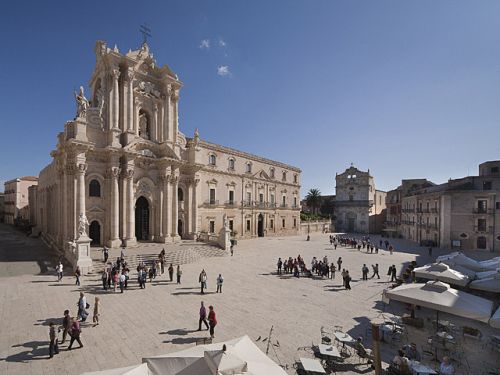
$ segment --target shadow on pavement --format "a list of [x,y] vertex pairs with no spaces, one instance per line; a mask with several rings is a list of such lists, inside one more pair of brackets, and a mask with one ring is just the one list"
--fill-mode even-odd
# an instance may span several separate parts
[[[27,363],[27,361],[44,359],[48,358],[48,342],[42,341],[31,341],[23,344],[13,345],[12,348],[23,347],[31,348],[31,350],[24,351],[19,353],[8,356],[5,358],[0,358],[0,360],[4,360],[8,362],[18,362]],[[44,346],[44,348],[40,347]]]

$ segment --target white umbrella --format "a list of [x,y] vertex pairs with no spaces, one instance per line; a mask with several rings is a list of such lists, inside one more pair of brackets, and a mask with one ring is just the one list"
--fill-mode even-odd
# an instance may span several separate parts
[[476,278],[478,279],[482,279],[486,278],[493,277],[496,275],[500,275],[500,268],[498,268],[495,270],[485,271],[476,273]]
[[469,286],[471,289],[475,289],[480,290],[491,292],[500,293],[500,273],[497,272],[491,277],[479,279],[471,282]]
[[[154,375],[200,374],[200,372],[193,372],[209,368],[209,357],[213,356],[214,352],[219,354],[224,344],[226,347],[226,354],[218,358],[221,359],[219,363],[225,366],[239,366],[246,363],[246,372],[236,372],[233,374],[258,375],[286,375],[285,371],[267,356],[253,343],[247,335],[239,338],[215,344],[201,345],[195,346],[188,349],[155,357],[143,358],[143,362],[146,362]],[[202,374],[212,374],[207,371]],[[214,363],[218,362],[216,357]]]
[[86,372],[81,375],[152,375],[152,371],[151,373],[146,363],[141,364],[127,367],[105,370],[93,372]]
[[495,328],[500,329],[500,306],[496,311],[494,315],[490,318],[489,323],[490,326]]
[[434,280],[438,280],[446,282],[452,284],[462,286],[466,286],[470,281],[469,277],[460,272],[453,269],[446,264],[442,263],[434,263],[413,269],[416,277]]
[[193,375],[197,374],[218,375],[223,375],[246,374],[248,373],[247,363],[236,355],[223,350],[218,350],[214,351],[205,351],[204,356],[177,373],[176,375]]
[[451,288],[450,285],[439,281],[430,281],[424,284],[419,283],[405,284],[391,290],[384,290],[384,299],[395,300],[414,305],[416,305],[439,311],[488,323],[493,307],[493,302],[483,298],[461,291]]
[[435,262],[441,263],[445,263],[451,266],[457,265],[462,266],[474,271],[481,271],[494,270],[500,267],[500,258],[494,258],[490,260],[482,261],[477,261],[467,256],[460,252],[454,252],[449,254],[437,257]]

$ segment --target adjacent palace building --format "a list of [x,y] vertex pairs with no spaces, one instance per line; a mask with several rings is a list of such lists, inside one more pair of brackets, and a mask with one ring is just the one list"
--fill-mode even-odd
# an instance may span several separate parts
[[172,242],[181,239],[207,238],[221,230],[225,223],[236,237],[276,236],[298,234],[300,225],[300,169],[289,165],[204,141],[196,131],[191,139],[178,130],[178,105],[181,82],[168,66],[158,67],[146,43],[139,49],[122,55],[116,47],[110,50],[103,41],[97,41],[95,49],[96,65],[89,84],[91,92],[87,101],[82,90],[75,96],[78,106],[77,118],[65,124],[64,131],[58,135],[58,145],[51,155],[54,161],[41,171],[36,189],[36,202],[33,206],[37,233],[53,246],[62,249],[77,236],[80,215],[84,212],[89,224],[89,234],[93,244],[114,247],[135,245],[136,241]]

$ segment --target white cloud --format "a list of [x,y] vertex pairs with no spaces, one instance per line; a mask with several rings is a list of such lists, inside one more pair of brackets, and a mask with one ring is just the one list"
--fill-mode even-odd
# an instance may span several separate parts
[[226,47],[227,44],[226,43],[221,37],[218,42],[219,46],[223,48]]
[[229,66],[225,65],[220,65],[222,66],[218,66],[217,70],[217,74],[220,76],[230,76],[231,74],[230,69],[229,71]]
[[205,39],[201,41],[199,47],[201,49],[208,49],[206,50],[210,49],[210,41],[209,39]]

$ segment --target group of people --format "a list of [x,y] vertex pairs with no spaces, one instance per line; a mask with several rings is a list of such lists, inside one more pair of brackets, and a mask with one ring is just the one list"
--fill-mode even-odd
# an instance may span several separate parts
[[[207,289],[207,281],[208,279],[206,271],[203,268],[199,275],[200,290],[201,294],[205,294],[205,290]],[[222,293],[222,288],[224,280],[222,274],[219,274],[216,280],[216,287],[217,285],[216,293]]]
[[[409,375],[413,374],[410,365],[411,361],[421,361],[421,355],[417,348],[417,345],[413,342],[408,345],[403,346],[402,348],[398,350],[390,365],[389,369],[389,373],[393,373],[396,371],[390,371],[393,369],[397,370],[397,373],[403,375]],[[439,367],[439,375],[455,375],[455,368],[451,363],[449,357],[445,356],[442,360]]]
[[217,326],[217,321],[216,314],[212,305],[209,306],[209,311],[208,315],[203,301],[201,301],[201,304],[199,312],[199,320],[198,331],[201,331],[201,327],[202,323],[205,325],[207,330],[209,330],[210,336],[213,340],[214,336],[214,331],[216,324]]

